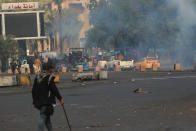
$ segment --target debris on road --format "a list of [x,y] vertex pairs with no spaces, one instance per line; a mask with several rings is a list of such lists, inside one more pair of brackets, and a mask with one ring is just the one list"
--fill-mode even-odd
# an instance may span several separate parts
[[138,88],[133,91],[136,93],[143,93],[142,88]]
[[134,93],[137,93],[148,94],[153,92],[147,91],[143,91],[142,88],[138,88],[134,90]]

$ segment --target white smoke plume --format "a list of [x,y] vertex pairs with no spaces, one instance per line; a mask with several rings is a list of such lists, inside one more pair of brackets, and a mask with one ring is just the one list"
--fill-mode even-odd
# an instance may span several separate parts
[[175,54],[174,58],[176,58],[175,62],[178,62],[182,64],[183,68],[189,68],[193,67],[194,59],[194,54],[195,48],[196,46],[194,46],[196,42],[194,42],[195,38],[196,20],[196,11],[194,6],[193,5],[192,0],[168,0],[169,7],[170,6],[172,6],[177,9],[177,19],[178,23],[179,31],[176,41],[175,46],[174,44],[175,50],[174,52]]

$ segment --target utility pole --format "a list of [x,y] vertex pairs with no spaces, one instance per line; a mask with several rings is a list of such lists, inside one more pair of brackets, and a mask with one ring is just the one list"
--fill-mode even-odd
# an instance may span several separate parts
[[59,23],[58,28],[59,34],[60,44],[59,42],[60,46],[60,54],[63,54],[63,47],[62,34],[62,12],[61,1],[63,0],[57,0],[58,12],[58,25]]

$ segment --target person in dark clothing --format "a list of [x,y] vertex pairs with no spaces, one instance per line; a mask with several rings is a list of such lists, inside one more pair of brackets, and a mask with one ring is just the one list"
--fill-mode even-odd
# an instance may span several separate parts
[[13,74],[15,74],[15,70],[17,66],[15,62],[15,60],[13,60],[10,65],[11,65],[11,69]]
[[45,125],[48,130],[48,131],[52,131],[52,126],[50,118],[54,111],[54,109],[53,105],[56,104],[56,98],[61,102],[59,103],[64,104],[64,101],[61,95],[60,94],[58,89],[55,84],[54,79],[55,77],[51,75],[52,71],[52,64],[50,63],[44,63],[42,67],[42,71],[40,74],[36,75],[36,78],[35,78],[32,90],[33,106],[39,110],[40,112],[40,119],[38,125],[38,131],[44,131],[44,127]]

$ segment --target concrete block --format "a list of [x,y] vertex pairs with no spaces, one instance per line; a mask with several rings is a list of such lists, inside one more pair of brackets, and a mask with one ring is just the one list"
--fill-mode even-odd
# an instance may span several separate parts
[[31,80],[29,75],[18,75],[18,84],[22,86],[30,86],[31,84]]
[[3,75],[5,76],[0,76],[0,86],[16,86],[18,84],[17,81],[16,75],[6,75],[8,76]]
[[99,79],[102,80],[107,80],[108,78],[108,72],[106,71],[100,71],[99,74]]

